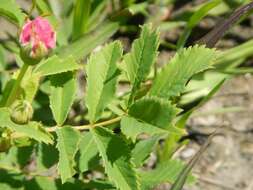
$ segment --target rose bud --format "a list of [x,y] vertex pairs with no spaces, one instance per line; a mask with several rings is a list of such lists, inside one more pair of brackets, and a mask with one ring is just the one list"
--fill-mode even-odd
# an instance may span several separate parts
[[33,110],[32,106],[29,101],[23,100],[16,100],[11,106],[11,117],[12,121],[18,124],[25,124],[29,122],[32,118],[33,114]]
[[51,49],[55,48],[56,44],[56,34],[49,22],[45,19],[41,17],[37,17],[36,19],[32,20],[28,20],[23,27],[20,36],[21,49],[20,53],[21,57],[26,64],[28,64],[32,65],[36,64],[44,57],[49,53]]

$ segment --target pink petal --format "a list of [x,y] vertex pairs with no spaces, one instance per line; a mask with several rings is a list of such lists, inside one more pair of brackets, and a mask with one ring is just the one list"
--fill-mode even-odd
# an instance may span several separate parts
[[32,21],[28,20],[23,27],[22,30],[20,37],[20,41],[22,45],[24,45],[30,42],[32,29]]
[[50,49],[55,47],[56,39],[55,37],[55,33],[51,26],[47,20],[41,17],[37,17],[33,22],[35,27],[35,31],[40,41],[42,41],[45,45],[46,47]]
[[37,49],[43,49],[48,52],[48,50],[55,48],[56,44],[56,34],[49,22],[45,19],[41,17],[37,17],[37,18],[31,21],[30,20],[26,22],[22,29],[22,31],[20,37],[20,41],[23,46],[27,45],[28,44],[30,45],[32,49],[31,53],[35,54],[37,51]]

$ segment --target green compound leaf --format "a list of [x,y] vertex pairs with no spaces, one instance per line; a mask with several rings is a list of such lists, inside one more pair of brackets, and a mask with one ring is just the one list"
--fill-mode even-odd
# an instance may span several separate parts
[[139,121],[137,119],[127,116],[123,116],[121,122],[121,129],[122,133],[126,135],[127,138],[131,138],[134,143],[139,134],[146,134],[151,136],[154,135],[167,135],[170,133],[183,134],[183,131],[172,126],[167,129],[163,129],[153,125]]
[[133,161],[135,165],[137,168],[141,167],[149,156],[151,152],[152,152],[158,141],[160,137],[158,135],[147,139],[139,141],[135,146],[132,151],[132,155]]
[[180,111],[169,101],[155,97],[146,97],[139,100],[134,103],[129,109],[128,116],[123,117],[121,121],[121,129],[123,134],[130,138],[135,142],[136,138],[141,134],[155,135],[159,135],[172,133],[179,134],[183,134],[183,130],[178,129],[174,127],[172,121]]
[[148,24],[143,26],[140,38],[134,41],[131,52],[129,53],[124,56],[124,65],[126,73],[130,81],[133,86],[132,92],[132,96],[133,96],[135,92],[139,87],[142,81],[144,81],[150,72],[151,67],[155,61],[156,58],[158,54],[159,39],[159,35],[157,30],[153,30],[151,24]]
[[93,53],[89,59],[87,67],[87,95],[86,99],[88,110],[88,115],[90,122],[94,122],[98,120],[105,107],[108,105],[114,96],[116,88],[116,84],[117,80],[116,76],[117,70],[116,62],[121,58],[122,54],[122,45],[118,42],[114,42],[109,44],[102,48],[99,52]]
[[82,135],[81,141],[79,146],[80,156],[78,160],[79,166],[79,170],[82,172],[84,172],[92,168],[93,166],[98,164],[99,162],[98,154],[99,154],[96,144],[90,132],[88,132]]
[[65,57],[67,58],[62,59],[55,55],[47,59],[41,63],[35,68],[34,72],[38,73],[42,76],[45,76],[57,74],[70,71],[74,71],[79,69],[82,67],[76,63],[75,59],[71,56]]
[[74,169],[75,163],[74,159],[75,155],[77,152],[80,140],[80,133],[71,127],[65,126],[64,127],[57,129],[56,133],[57,133],[58,140],[57,144],[57,148],[59,152],[59,156],[58,171],[61,177],[62,183],[64,183],[75,174],[75,170]]
[[[152,189],[157,185],[167,182],[170,183],[174,183],[177,179],[177,178],[180,174],[180,172],[184,169],[185,165],[181,162],[183,161],[175,160],[169,160],[159,164],[155,169],[148,171],[141,171],[139,172],[141,179],[141,189],[144,190],[148,190]],[[191,183],[194,182],[194,178],[193,176],[189,176],[187,180],[187,183]]]
[[176,116],[178,112],[181,111],[171,104],[171,102],[165,100],[160,98],[154,97],[146,97],[137,101],[130,107],[129,111],[129,115],[137,119],[160,128],[166,129],[170,127],[172,121]]
[[130,160],[131,159],[130,155],[130,151],[123,139],[122,139],[114,134],[109,130],[101,127],[97,127],[91,130],[94,139],[97,145],[97,147],[104,162],[105,170],[110,180],[115,184],[118,189],[131,190],[135,190],[139,189],[139,184],[135,169],[133,167]]
[[18,25],[18,26],[22,26],[23,23],[25,19],[25,14],[23,14],[20,8],[16,2],[14,1],[16,0],[1,0],[0,7],[0,16],[3,16],[10,20],[12,22]]
[[10,114],[8,108],[0,108],[0,127],[5,127],[10,129],[13,131],[18,133],[18,134],[26,136],[35,140],[39,142],[43,142],[47,144],[51,144],[53,143],[52,136],[47,132],[45,130],[42,126],[41,128],[41,124],[36,122],[31,122],[27,124],[23,125],[19,125],[13,122],[10,118]]
[[50,98],[50,107],[52,111],[55,120],[59,126],[63,125],[66,119],[75,98],[77,87],[77,83],[76,78],[74,73],[70,72],[66,72],[61,74],[55,75],[50,78],[51,84],[51,94],[49,98]]
[[39,142],[43,142],[47,144],[51,144],[53,143],[52,136],[42,127],[40,123],[35,122],[31,122],[25,125],[10,125],[9,127],[20,134],[22,134],[30,138],[32,138],[38,141]]
[[216,51],[213,49],[206,48],[203,46],[195,45],[195,46],[180,50],[173,58],[163,69],[158,75],[154,82],[153,86],[151,88],[150,95],[166,98],[168,99],[174,96],[178,96],[183,91],[188,80],[195,74],[210,68],[213,63],[216,56]]

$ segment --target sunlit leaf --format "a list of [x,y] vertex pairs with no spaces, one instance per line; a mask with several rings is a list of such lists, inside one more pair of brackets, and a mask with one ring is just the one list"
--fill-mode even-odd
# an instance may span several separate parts
[[78,160],[79,166],[79,170],[82,172],[84,172],[90,169],[92,169],[93,166],[98,164],[99,163],[98,150],[96,146],[96,144],[90,132],[86,133],[85,132],[81,138],[81,141],[79,147],[80,154],[80,158]]
[[144,98],[139,100],[134,103],[129,109],[129,115],[139,120],[158,127],[161,128],[166,129],[170,127],[171,125],[172,120],[176,117],[177,113],[179,113],[179,109],[178,109],[168,101],[155,97],[146,97]]
[[137,143],[136,144],[132,151],[132,155],[133,161],[136,167],[141,167],[149,156],[154,149],[154,148],[158,141],[160,137],[158,136],[153,136],[153,137],[143,140],[142,140]]
[[169,99],[171,97],[180,95],[183,91],[188,80],[195,74],[210,68],[214,61],[216,54],[215,50],[196,45],[197,46],[189,47],[190,48],[180,50],[172,59],[162,70],[157,76],[157,77],[154,81],[154,83],[151,88],[150,95],[156,96]]
[[104,163],[105,170],[110,180],[115,184],[117,188],[127,190],[135,190],[139,189],[139,184],[135,169],[134,169],[132,164],[130,160],[131,159],[130,155],[130,151],[128,148],[126,143],[121,138],[114,134],[109,130],[101,127],[97,127],[91,130],[92,134]]
[[153,29],[151,25],[144,25],[139,39],[135,40],[133,43],[131,52],[125,55],[124,58],[124,65],[126,73],[129,79],[133,86],[132,91],[132,96],[133,98],[135,92],[139,87],[142,81],[144,81],[147,76],[149,73],[152,65],[153,65],[158,54],[157,50],[159,45],[159,38],[158,31]]
[[127,136],[127,138],[131,138],[135,143],[137,137],[141,134],[156,135],[167,135],[170,133],[174,133],[181,134],[184,132],[172,126],[167,129],[163,129],[153,125],[139,121],[134,118],[127,116],[123,116],[121,122],[121,132]]
[[32,103],[34,99],[37,92],[39,86],[40,76],[38,73],[33,73],[32,70],[28,70],[26,73],[26,74],[22,80],[21,86],[23,90],[24,94],[24,98],[28,101]]
[[75,59],[71,56],[67,56],[67,57],[63,59],[58,57],[58,56],[55,55],[47,59],[41,63],[36,67],[34,71],[35,73],[39,73],[41,76],[45,76],[57,74],[70,71],[74,71],[79,69],[82,67],[76,63]]
[[104,109],[112,99],[114,95],[116,88],[116,81],[117,79],[115,73],[117,72],[117,68],[116,63],[121,58],[122,52],[122,48],[120,42],[115,42],[109,44],[102,48],[99,52],[93,53],[89,59],[87,69],[87,92],[86,101],[88,109],[89,119],[92,123],[98,120],[100,116]]
[[51,84],[50,103],[50,107],[52,111],[54,117],[58,125],[61,126],[65,121],[75,98],[77,87],[77,83],[75,74],[70,72],[66,72],[61,74],[55,75],[50,78]]
[[74,129],[73,128],[68,126],[65,126],[60,128],[56,131],[58,139],[57,144],[57,148],[59,152],[59,156],[58,171],[61,177],[62,183],[64,183],[76,173],[74,172],[76,172],[74,168],[75,164],[74,158],[76,153],[77,153],[78,147],[80,140],[80,136],[79,132]]

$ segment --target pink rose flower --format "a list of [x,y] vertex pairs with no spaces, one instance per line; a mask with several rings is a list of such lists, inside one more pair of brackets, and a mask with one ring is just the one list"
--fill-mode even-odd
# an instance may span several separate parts
[[56,34],[49,22],[45,19],[41,17],[37,17],[36,19],[32,20],[28,20],[23,27],[20,36],[20,42],[22,46],[22,49],[25,49],[25,54],[31,58],[35,59],[43,57],[48,54],[51,49],[55,48],[56,44]]

